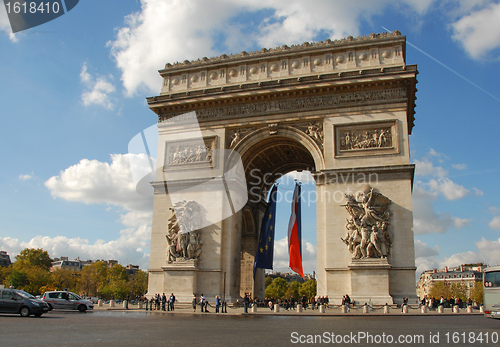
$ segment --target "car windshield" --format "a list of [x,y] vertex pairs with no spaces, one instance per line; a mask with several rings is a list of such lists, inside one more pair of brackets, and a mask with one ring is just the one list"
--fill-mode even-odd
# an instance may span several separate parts
[[72,292],[70,296],[72,300],[82,300],[80,299],[82,298],[77,295],[73,293]]
[[20,290],[16,290],[18,289],[14,290],[16,294],[20,295],[22,297],[30,299],[37,299],[34,296],[24,291]]

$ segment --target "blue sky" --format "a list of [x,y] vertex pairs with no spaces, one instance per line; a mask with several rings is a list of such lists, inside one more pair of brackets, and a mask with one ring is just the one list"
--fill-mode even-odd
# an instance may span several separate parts
[[[292,44],[362,35],[396,29],[408,38],[406,63],[419,66],[416,119],[410,141],[412,162],[417,165],[414,190],[414,209],[417,271],[468,262],[484,261],[493,265],[500,260],[500,203],[498,134],[500,98],[500,4],[496,1],[337,1],[183,0],[101,1],[83,0],[70,12],[48,23],[13,35],[4,8],[0,7],[0,75],[3,85],[0,95],[1,134],[0,201],[0,249],[8,251],[12,257],[25,247],[43,247],[54,257],[63,256],[98,259],[114,259],[148,268],[152,198],[135,193],[128,163],[127,146],[133,135],[157,122],[155,114],[148,109],[145,97],[159,94],[161,82],[157,72],[166,63]],[[312,204],[304,226],[306,272],[315,271],[315,247],[314,208]],[[287,270],[284,249],[289,206],[280,206],[278,213],[284,227],[278,228],[276,270]],[[279,189],[293,189],[290,182]]]

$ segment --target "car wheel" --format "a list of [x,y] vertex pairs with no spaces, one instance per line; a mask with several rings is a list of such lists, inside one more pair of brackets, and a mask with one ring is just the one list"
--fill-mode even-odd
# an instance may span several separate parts
[[84,304],[78,306],[78,310],[83,313],[86,312],[87,308],[86,305],[82,305]]
[[20,315],[23,317],[28,317],[30,315],[30,311],[28,307],[25,306],[20,309]]

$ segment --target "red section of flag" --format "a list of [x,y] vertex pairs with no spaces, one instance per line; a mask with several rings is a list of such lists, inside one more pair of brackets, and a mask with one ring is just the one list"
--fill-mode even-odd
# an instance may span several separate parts
[[300,217],[300,202],[299,197],[300,187],[296,185],[293,197],[291,215],[289,223],[288,234],[289,261],[289,265],[292,270],[300,275],[304,279],[303,271],[301,254],[300,239],[300,229],[301,227],[298,222],[301,218]]

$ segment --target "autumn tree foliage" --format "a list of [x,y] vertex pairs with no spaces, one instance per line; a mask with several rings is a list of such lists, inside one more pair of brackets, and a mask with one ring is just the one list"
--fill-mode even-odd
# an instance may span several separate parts
[[128,297],[143,296],[147,290],[148,274],[144,271],[139,271],[132,275],[128,274],[122,265],[115,265],[109,268],[106,263],[99,261],[86,266],[80,271],[73,271],[66,269],[58,269],[51,272],[52,260],[47,252],[42,249],[25,249],[16,257],[16,261],[7,268],[0,268],[0,283],[25,291],[34,295],[42,295],[45,291],[60,290],[66,290],[80,294],[85,297],[98,297],[104,299],[124,299]]

